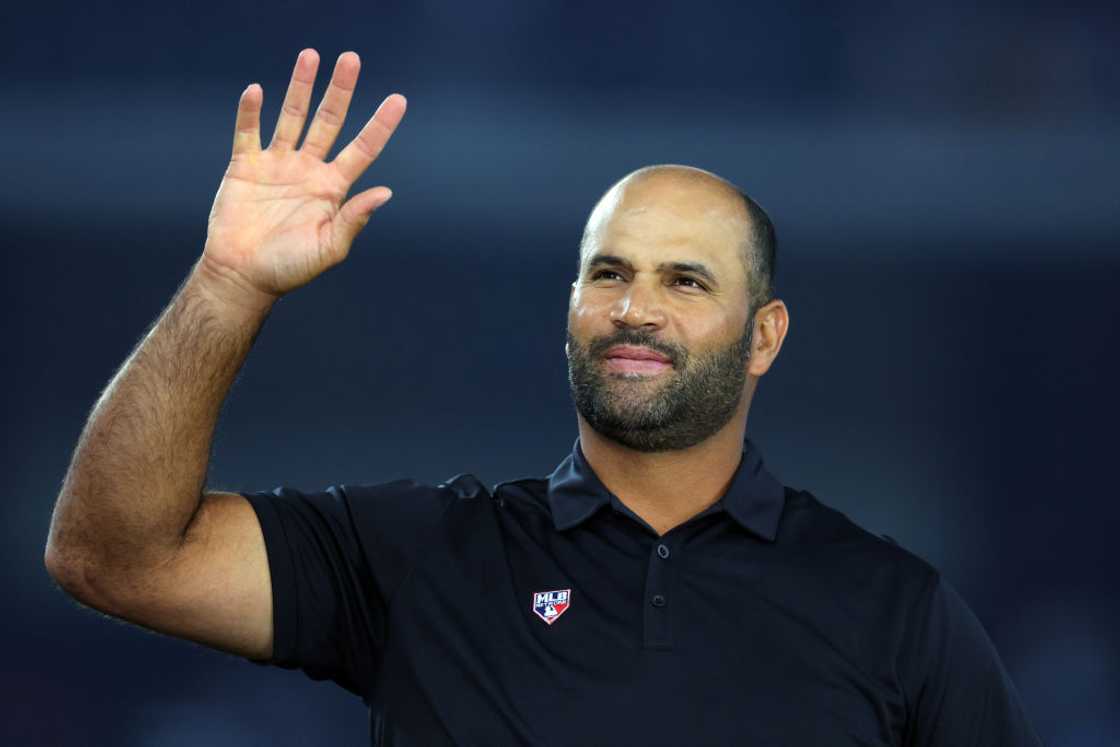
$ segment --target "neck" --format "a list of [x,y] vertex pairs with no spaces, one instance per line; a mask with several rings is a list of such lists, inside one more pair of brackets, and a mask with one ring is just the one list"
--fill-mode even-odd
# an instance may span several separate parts
[[581,447],[589,464],[604,485],[626,505],[661,535],[699,513],[720,499],[728,488],[741,459],[746,428],[746,406],[741,402],[739,413],[722,429],[705,441],[683,450],[650,453],[636,451],[607,438],[596,431],[579,415],[578,420]]

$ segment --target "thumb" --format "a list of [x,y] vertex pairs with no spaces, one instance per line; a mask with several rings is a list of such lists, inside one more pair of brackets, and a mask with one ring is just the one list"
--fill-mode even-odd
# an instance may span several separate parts
[[342,207],[338,215],[338,221],[336,225],[336,235],[343,246],[348,246],[353,241],[357,234],[368,222],[372,213],[388,201],[392,196],[392,192],[388,187],[380,186],[362,192],[349,199]]

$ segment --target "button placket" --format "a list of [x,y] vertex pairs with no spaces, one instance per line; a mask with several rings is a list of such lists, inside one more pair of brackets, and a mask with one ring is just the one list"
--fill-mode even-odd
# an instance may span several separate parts
[[672,648],[672,634],[670,600],[674,575],[673,564],[667,561],[673,555],[668,543],[660,542],[651,547],[647,571],[644,612],[644,647],[666,649]]

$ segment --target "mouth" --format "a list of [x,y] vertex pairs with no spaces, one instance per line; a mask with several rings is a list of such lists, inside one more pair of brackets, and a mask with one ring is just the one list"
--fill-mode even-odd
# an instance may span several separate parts
[[629,345],[619,345],[611,348],[604,355],[605,365],[608,370],[613,372],[646,375],[656,375],[673,368],[671,360],[663,354],[646,347]]

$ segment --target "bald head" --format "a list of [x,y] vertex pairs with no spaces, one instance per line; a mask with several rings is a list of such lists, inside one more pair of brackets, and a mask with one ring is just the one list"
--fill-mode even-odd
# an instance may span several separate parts
[[729,249],[738,253],[744,271],[751,314],[773,297],[772,282],[776,247],[773,227],[766,213],[734,184],[709,171],[685,165],[663,164],[643,167],[628,174],[611,186],[594,207],[585,226],[580,250],[580,269],[589,252],[595,248],[609,223],[619,217],[639,215],[654,208],[665,209],[678,216],[683,228],[690,221],[702,220]]

